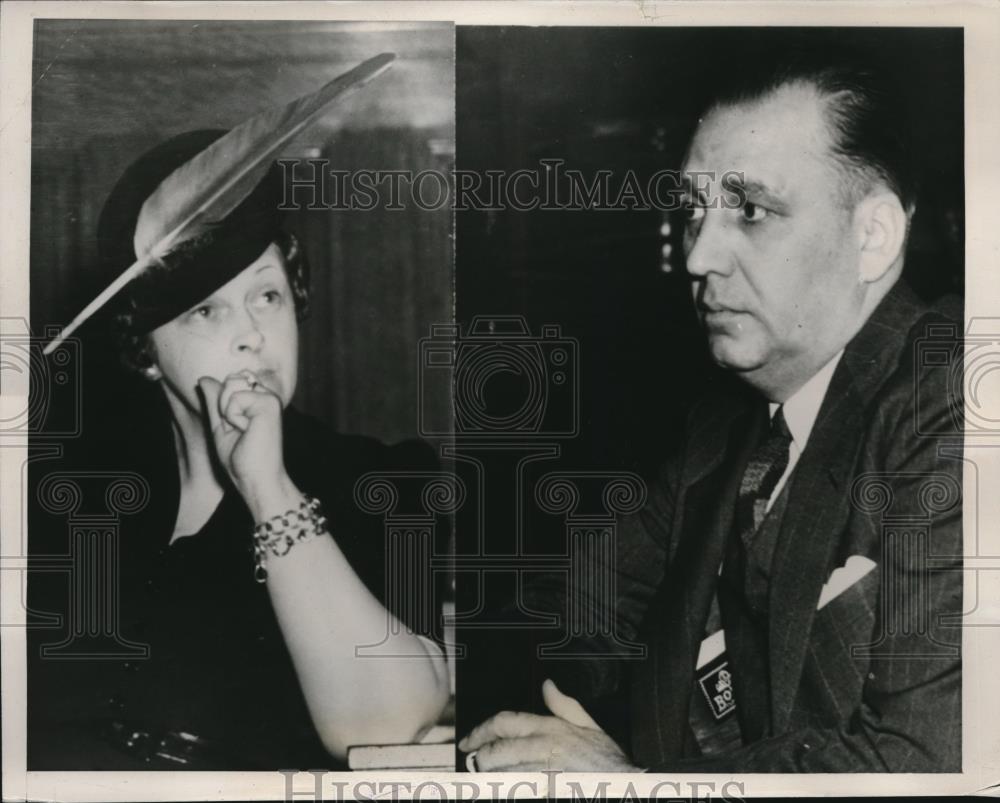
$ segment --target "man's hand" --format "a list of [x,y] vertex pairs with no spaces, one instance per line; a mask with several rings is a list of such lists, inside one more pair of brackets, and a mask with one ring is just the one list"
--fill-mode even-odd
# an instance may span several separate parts
[[542,687],[543,699],[549,711],[557,717],[577,726],[594,730],[601,730],[600,726],[592,719],[585,709],[576,699],[562,693],[552,679],[545,679]]
[[555,716],[541,716],[527,713],[501,712],[473,729],[458,745],[466,753],[476,752],[475,762],[479,771],[522,771],[558,770],[570,772],[600,771],[605,772],[636,772],[640,770],[631,764],[618,746],[589,716],[578,701],[562,694],[551,680],[546,680],[542,687],[546,706]]
[[198,383],[203,399],[212,441],[221,464],[246,502],[255,520],[261,521],[296,506],[301,497],[288,478],[283,461],[281,399],[248,371],[228,376],[223,384],[210,377],[202,377]]

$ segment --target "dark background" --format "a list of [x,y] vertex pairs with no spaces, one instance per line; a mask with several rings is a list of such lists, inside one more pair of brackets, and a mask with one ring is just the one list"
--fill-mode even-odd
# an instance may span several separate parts
[[[600,168],[643,175],[680,166],[700,92],[715,73],[740,69],[743,44],[780,48],[794,35],[847,39],[881,57],[897,73],[914,113],[914,131],[923,186],[912,228],[905,276],[926,299],[962,289],[964,268],[963,49],[961,29],[847,29],[806,33],[796,29],[473,28],[459,27],[457,39],[457,166],[465,171],[540,169],[539,159],[556,158],[590,176]],[[514,529],[522,528],[525,552],[558,554],[566,552],[565,524],[532,508],[529,488],[543,470],[635,471],[647,477],[670,452],[681,432],[684,412],[712,370],[692,310],[679,247],[675,239],[670,274],[661,271],[660,211],[460,211],[457,216],[457,318],[466,328],[477,315],[522,314],[535,336],[545,324],[559,324],[563,337],[575,339],[579,353],[579,434],[566,438],[535,437],[533,443],[556,442],[561,455],[523,477],[528,501],[519,522],[485,520],[485,551],[517,552]],[[460,731],[500,708],[538,707],[542,674],[529,666],[512,629],[480,630],[516,592],[512,578],[465,582],[459,572],[459,610],[480,610],[459,634],[472,653],[460,668]],[[497,410],[515,408],[525,391],[525,378],[507,374],[482,390]],[[497,453],[483,470],[504,475],[502,459]],[[459,550],[470,548],[459,526]],[[554,392],[545,401],[564,403]]]

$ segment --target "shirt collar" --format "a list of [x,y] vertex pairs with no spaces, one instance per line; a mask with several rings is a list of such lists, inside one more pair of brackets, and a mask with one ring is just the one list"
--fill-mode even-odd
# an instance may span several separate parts
[[[783,414],[790,433],[799,450],[804,449],[835,370],[844,352],[843,348],[832,358],[783,404]],[[779,406],[777,403],[769,403],[769,412],[772,417]]]

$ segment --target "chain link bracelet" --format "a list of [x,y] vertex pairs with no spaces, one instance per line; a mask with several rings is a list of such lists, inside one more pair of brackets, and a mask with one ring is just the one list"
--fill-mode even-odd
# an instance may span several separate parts
[[304,540],[327,532],[326,527],[327,520],[321,509],[320,502],[316,498],[305,495],[299,506],[265,520],[256,526],[253,532],[255,560],[254,578],[259,583],[265,583],[267,578],[266,561],[268,553],[277,557],[285,556],[294,545]]

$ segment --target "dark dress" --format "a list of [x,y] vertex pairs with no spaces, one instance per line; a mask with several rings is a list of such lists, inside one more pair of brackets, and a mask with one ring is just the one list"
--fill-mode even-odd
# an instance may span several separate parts
[[[147,480],[150,499],[139,513],[119,516],[120,633],[125,642],[149,646],[149,658],[40,658],[41,645],[59,642],[67,630],[28,628],[28,769],[255,769],[339,767],[318,740],[265,588],[254,580],[251,515],[232,486],[202,530],[169,544],[179,499],[176,457],[164,403],[152,420],[120,424],[112,448],[81,450],[81,466],[134,471]],[[381,516],[361,511],[353,497],[356,479],[371,471],[436,470],[436,460],[427,445],[410,441],[391,448],[369,438],[337,435],[315,420],[289,409],[284,420],[286,468],[298,488],[322,501],[333,536],[356,572],[374,594],[385,603],[385,526]],[[38,505],[38,485],[51,472],[66,472],[65,462],[34,461],[28,542],[34,556],[66,552],[67,520]],[[35,612],[68,614],[69,584],[64,573],[32,572],[29,581],[29,608]],[[333,611],[316,615],[349,616],[351,611]],[[415,571],[429,572],[426,562]]]

